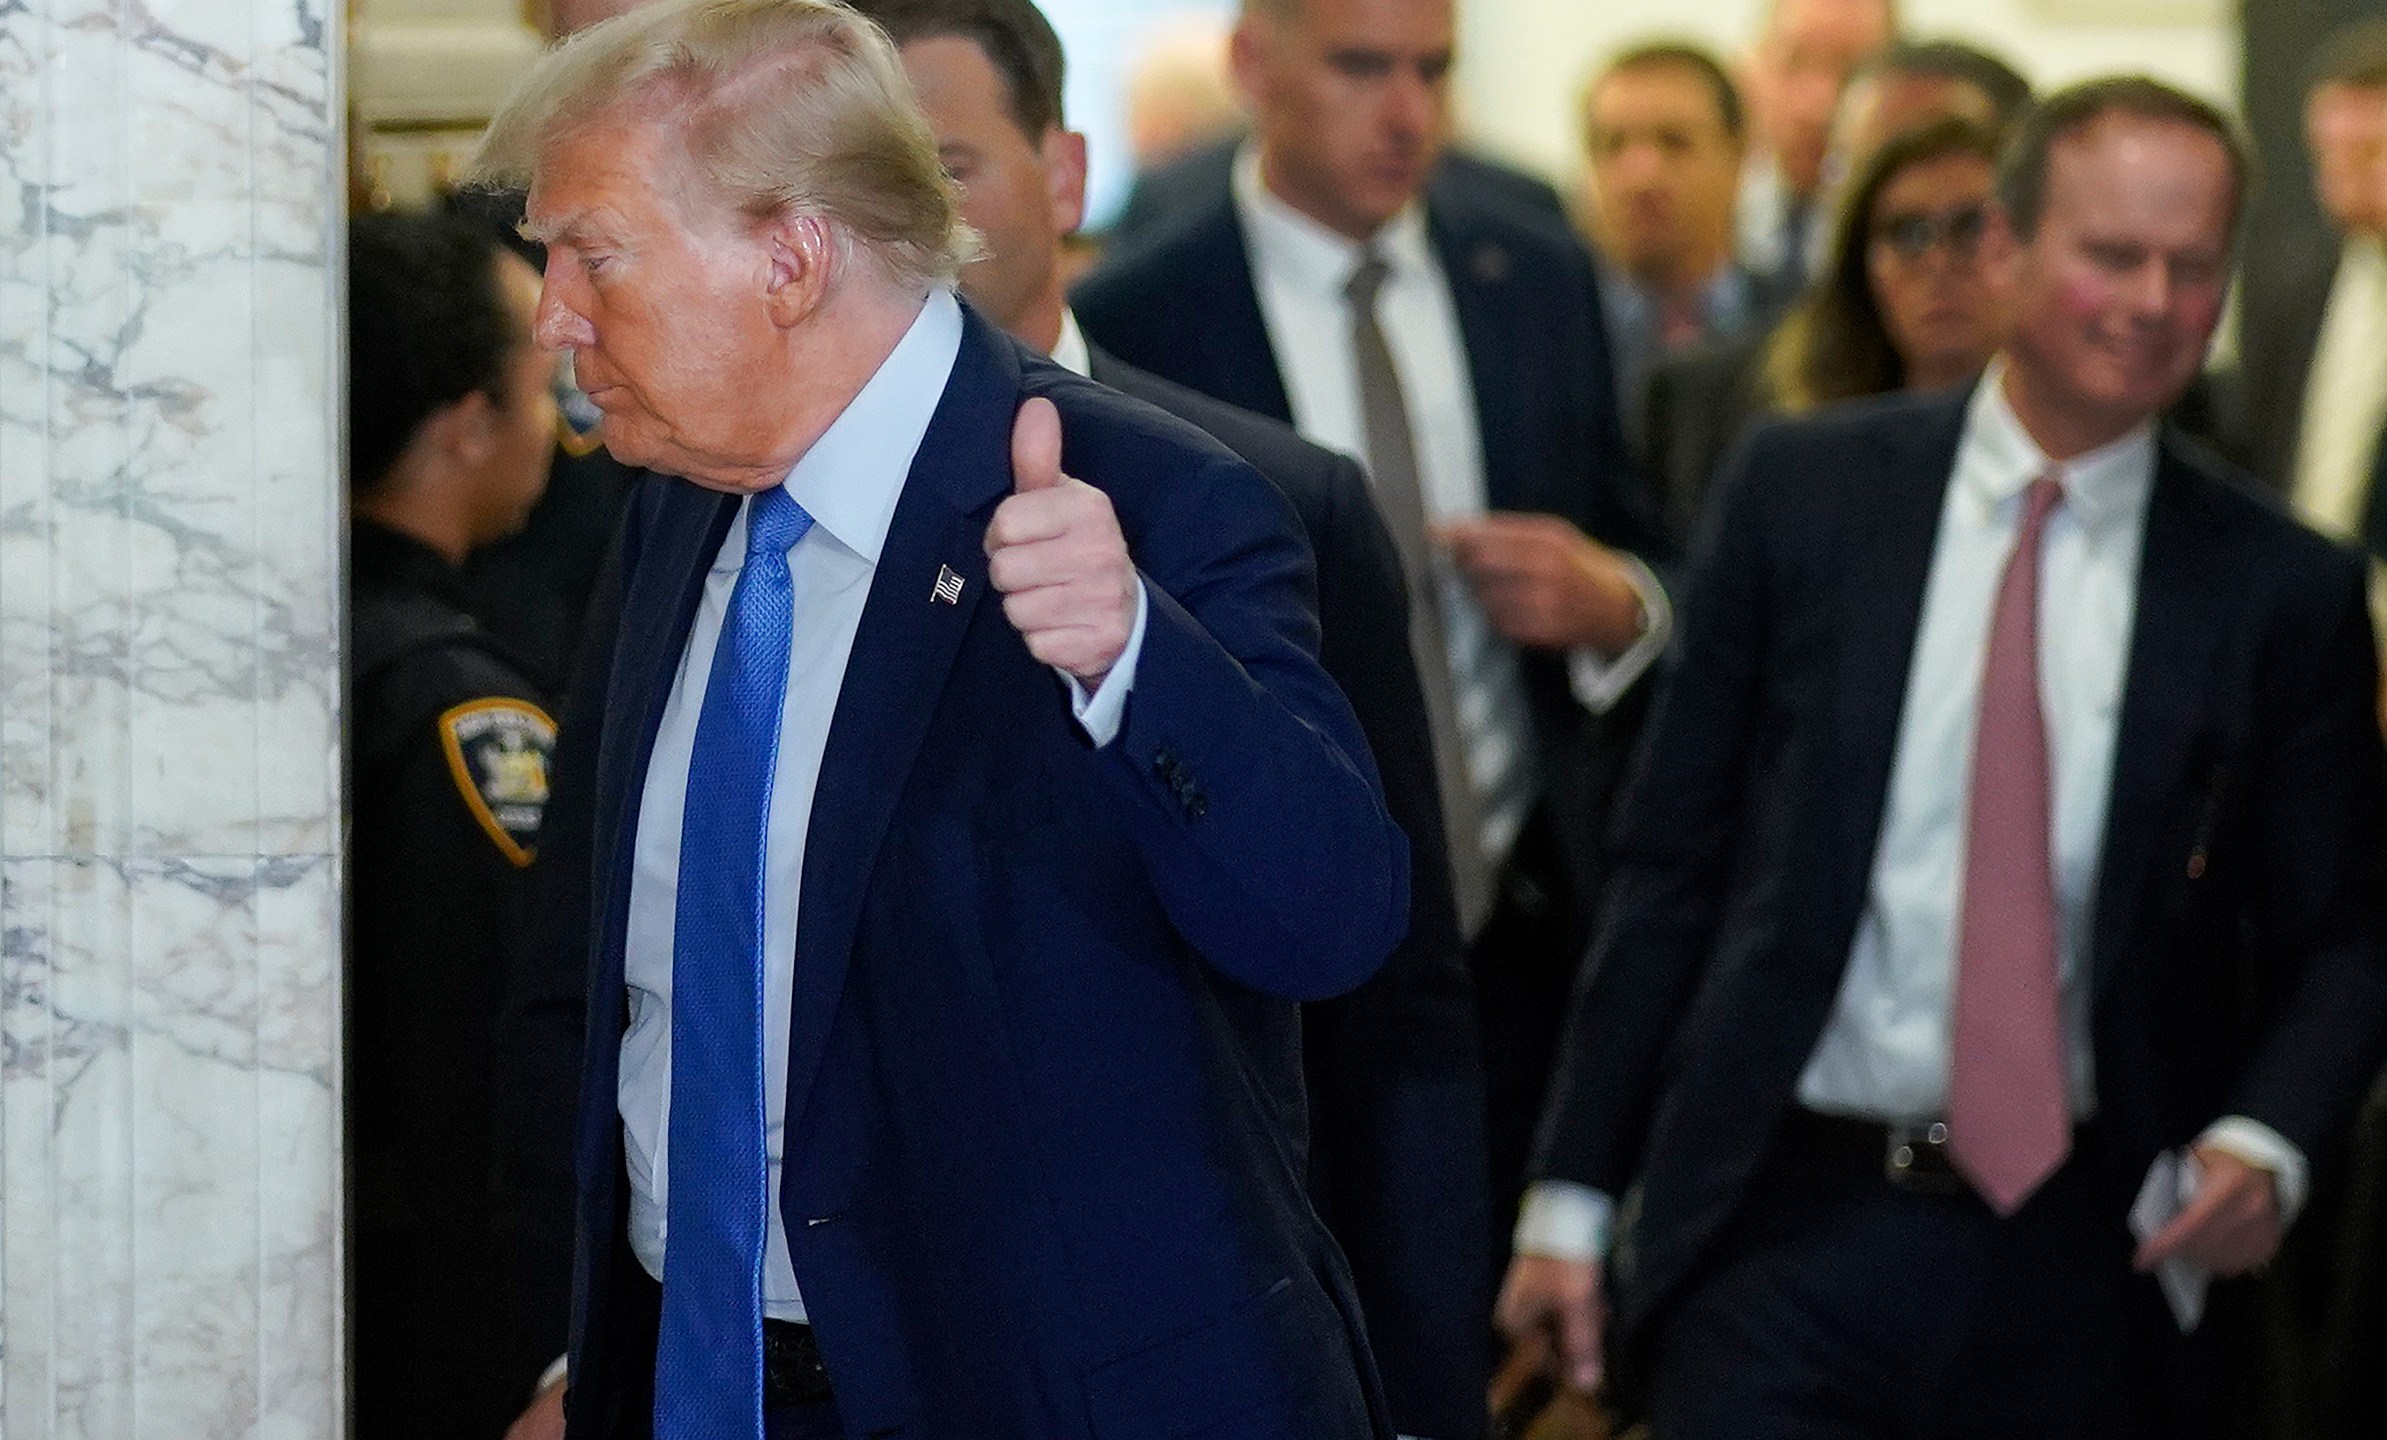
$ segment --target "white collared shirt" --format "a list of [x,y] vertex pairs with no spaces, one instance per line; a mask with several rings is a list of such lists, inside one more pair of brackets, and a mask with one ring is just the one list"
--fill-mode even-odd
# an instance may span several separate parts
[[[1798,1100],[1809,1109],[1891,1123],[1934,1120],[1946,1114],[1952,1010],[1974,736],[1995,595],[2018,537],[2025,489],[2042,474],[2057,474],[2066,496],[2047,521],[2041,557],[2039,671],[2049,742],[2059,969],[2073,1114],[2086,1119],[2096,1107],[2088,982],[2093,912],[2157,444],[2151,422],[2088,454],[2057,465],[2029,437],[2006,401],[2003,362],[1993,364],[1973,394],[1942,510],[1920,620],[1871,882],[1835,1007],[1797,1087]],[[1536,1184],[1518,1225],[1519,1250],[1581,1256],[1606,1248],[1611,1199],[1580,1185]],[[2292,1218],[2306,1185],[2302,1154],[2266,1126],[2230,1116],[2202,1137],[2276,1174],[2285,1216]]]
[[[938,288],[878,371],[795,466],[784,483],[815,522],[790,552],[794,613],[787,687],[781,715],[765,842],[765,1145],[769,1164],[764,1285],[765,1314],[784,1321],[805,1319],[779,1209],[795,943],[806,836],[830,725],[876,568],[902,488],[956,363],[962,335],[962,313],[949,291]],[[634,853],[625,965],[631,1020],[623,1036],[617,1093],[631,1193],[629,1232],[634,1252],[652,1276],[663,1277],[666,1241],[673,953],[682,824],[695,738],[712,658],[745,555],[748,503],[741,506],[714,560],[664,711],[644,780]],[[1097,746],[1115,738],[1140,651],[1148,606],[1143,591],[1128,647],[1093,696],[1067,676],[1078,721]]]
[[2387,343],[2387,244],[2375,236],[2351,235],[2344,241],[2310,365],[2290,493],[2297,514],[2323,533],[2359,544],[2382,424],[2387,422],[2387,368],[2378,363],[2383,343]]
[[[1479,415],[1456,305],[1418,203],[1412,202],[1364,246],[1315,221],[1271,193],[1263,183],[1257,149],[1248,144],[1236,160],[1233,193],[1265,326],[1298,432],[1314,442],[1352,455],[1367,456],[1365,427],[1346,286],[1370,248],[1384,259],[1389,272],[1377,299],[1377,316],[1402,387],[1427,515],[1434,519],[1480,516],[1488,506]],[[1438,553],[1435,597],[1416,596],[1416,602],[1440,603],[1468,775],[1482,804],[1482,853],[1496,865],[1506,855],[1541,789],[1518,650],[1493,630],[1463,575]],[[1663,650],[1672,628],[1671,609],[1654,575],[1630,556],[1624,557],[1650,622],[1642,637],[1613,661],[1585,649],[1568,656],[1575,697],[1589,709],[1602,712],[1622,697]]]
[[1082,377],[1091,377],[1091,353],[1089,344],[1071,309],[1065,306],[1062,312],[1060,333],[1050,356],[1055,363]]
[[2073,1112],[2083,1118],[2096,1108],[2084,971],[2094,896],[2156,446],[2151,424],[2058,467],[2028,436],[2004,399],[2001,365],[1974,392],[1943,507],[1919,624],[1871,886],[1834,1012],[1798,1086],[1800,1102],[1817,1110],[1893,1122],[1939,1118],[1947,1105],[1948,1033],[1966,847],[1969,783],[1973,745],[1987,641],[1998,589],[2018,535],[2025,489],[2042,474],[2058,474],[2065,496],[2046,524],[2040,570],[2039,683],[2049,742],[2058,950]]

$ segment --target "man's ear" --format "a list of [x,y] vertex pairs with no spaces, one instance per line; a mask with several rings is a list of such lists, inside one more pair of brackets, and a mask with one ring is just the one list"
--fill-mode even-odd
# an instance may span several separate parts
[[1246,6],[1246,13],[1238,20],[1229,37],[1229,55],[1230,71],[1237,91],[1248,113],[1258,114],[1262,107],[1266,52],[1273,37],[1263,32],[1268,20],[1253,13]]
[[476,389],[434,411],[424,422],[420,435],[456,468],[468,468],[483,461],[498,443],[497,404],[487,391]]
[[762,235],[766,250],[765,305],[774,323],[783,329],[792,329],[808,320],[824,303],[835,280],[836,263],[839,257],[835,234],[828,221],[813,215],[788,215],[768,223]]
[[1047,129],[1040,148],[1055,235],[1065,237],[1082,228],[1085,217],[1087,172],[1087,141],[1084,135],[1055,125]]

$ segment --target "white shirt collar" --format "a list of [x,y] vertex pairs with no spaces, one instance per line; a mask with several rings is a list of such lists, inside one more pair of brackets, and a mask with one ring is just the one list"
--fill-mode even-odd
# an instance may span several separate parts
[[1071,309],[1065,306],[1062,312],[1060,334],[1050,356],[1055,363],[1082,377],[1091,378],[1090,359],[1090,347]]
[[[891,523],[894,508],[958,356],[962,330],[962,313],[949,288],[934,289],[906,333],[855,397],[798,461],[783,484],[822,530],[875,567]],[[723,546],[716,568],[735,568],[743,562],[744,507]]]
[[1386,223],[1369,242],[1358,242],[1306,215],[1268,190],[1263,180],[1257,143],[1247,141],[1238,153],[1233,174],[1233,193],[1255,270],[1288,280],[1306,292],[1331,294],[1339,298],[1367,251],[1372,248],[1385,259],[1394,279],[1426,273],[1435,263],[1422,203],[1414,199]]
[[2051,460],[2032,438],[2014,412],[2005,394],[2006,361],[1998,356],[1988,367],[1969,402],[1957,473],[1984,505],[1994,508],[2020,495],[2034,480],[2053,471],[2064,487],[2064,504],[2085,527],[2135,513],[2151,486],[2156,452],[2156,425],[2150,418],[2102,447],[2061,463]]

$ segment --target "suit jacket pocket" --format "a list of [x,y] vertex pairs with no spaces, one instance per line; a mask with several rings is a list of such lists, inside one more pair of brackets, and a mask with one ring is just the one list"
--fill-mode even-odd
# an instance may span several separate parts
[[1312,1295],[1288,1277],[1192,1329],[1137,1352],[1102,1363],[1086,1374],[1086,1392],[1094,1434],[1101,1440],[1175,1440],[1284,1403],[1343,1348],[1341,1327],[1321,1312]]

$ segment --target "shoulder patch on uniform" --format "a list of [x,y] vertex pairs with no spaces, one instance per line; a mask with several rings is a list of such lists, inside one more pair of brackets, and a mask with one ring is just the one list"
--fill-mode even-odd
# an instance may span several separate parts
[[559,408],[556,425],[558,446],[572,458],[583,458],[596,452],[602,443],[595,430],[602,414],[575,389]]
[[536,838],[549,795],[548,769],[557,730],[551,717],[534,705],[512,698],[490,697],[455,706],[439,716],[438,731],[452,774],[467,808],[504,855],[516,866],[528,866],[535,857]]

